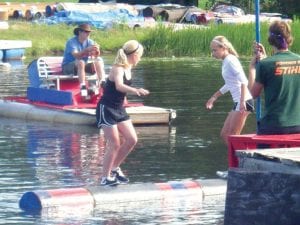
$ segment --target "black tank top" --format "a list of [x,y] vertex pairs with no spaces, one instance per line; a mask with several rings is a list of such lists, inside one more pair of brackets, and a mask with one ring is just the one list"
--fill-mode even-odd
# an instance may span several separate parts
[[[116,89],[115,82],[111,81],[108,79],[107,78],[103,94],[102,98],[101,96],[100,104],[103,104],[112,107],[119,107],[123,106],[124,101],[126,94],[126,93],[121,92]],[[132,82],[131,78],[130,80],[128,80],[126,78],[125,74],[124,72],[123,81],[125,85],[131,86]]]

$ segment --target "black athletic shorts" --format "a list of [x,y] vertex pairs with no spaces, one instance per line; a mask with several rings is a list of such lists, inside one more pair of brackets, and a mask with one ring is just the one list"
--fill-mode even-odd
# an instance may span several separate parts
[[124,107],[119,107],[117,108],[111,107],[101,104],[98,103],[97,106],[96,113],[97,127],[99,128],[102,126],[111,126],[116,125],[116,124],[130,119],[130,118],[126,111]]
[[[246,101],[246,110],[250,112],[254,112],[254,100],[252,99],[250,99]],[[238,102],[235,102],[232,110],[235,111],[239,111],[239,107]]]

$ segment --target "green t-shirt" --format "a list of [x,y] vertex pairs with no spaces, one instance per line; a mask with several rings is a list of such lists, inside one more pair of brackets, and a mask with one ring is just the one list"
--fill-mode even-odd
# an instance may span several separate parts
[[261,61],[257,66],[256,81],[264,85],[265,106],[263,115],[261,119],[261,125],[271,127],[281,127],[300,126],[300,55],[287,51],[285,52],[280,52]]

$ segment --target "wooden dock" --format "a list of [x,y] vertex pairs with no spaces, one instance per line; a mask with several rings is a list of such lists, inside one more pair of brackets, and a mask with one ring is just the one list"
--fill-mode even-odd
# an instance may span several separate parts
[[29,40],[0,40],[0,50],[15,49],[19,49],[28,48],[32,47],[32,42]]
[[271,149],[249,150],[242,150],[236,151],[236,154],[239,159],[239,167],[254,170],[263,170],[280,172],[284,172],[293,173],[295,172],[300,174],[300,147],[295,147],[293,148],[279,148]]
[[29,48],[32,47],[32,42],[28,40],[0,40],[0,62],[2,61],[4,62],[8,60],[20,60],[24,58],[25,56],[25,48]]
[[242,135],[233,135],[229,136],[228,159],[229,167],[238,167],[238,158],[236,155],[236,151],[241,150],[254,150],[258,148],[258,147],[262,148],[264,148],[260,146],[268,146],[268,148],[281,148],[296,147],[300,147],[300,134],[273,135],[263,135],[249,134],[246,134]]
[[230,168],[228,173],[227,192],[226,197],[224,225],[250,225],[254,224],[269,225],[294,225],[299,224],[300,218],[300,212],[299,208],[300,202],[300,147],[293,147],[289,148],[276,148],[262,149],[240,150],[235,151],[239,164],[238,168]]

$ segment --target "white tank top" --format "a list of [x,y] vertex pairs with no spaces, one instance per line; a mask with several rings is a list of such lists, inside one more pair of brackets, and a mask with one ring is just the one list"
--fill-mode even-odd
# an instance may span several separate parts
[[[237,57],[231,54],[230,54],[223,60],[222,67],[222,76],[225,82],[225,84],[221,87],[219,91],[223,94],[224,94],[229,91],[230,91],[232,98],[234,102],[240,102],[241,92],[241,85],[243,84],[248,85],[248,81],[243,69],[242,65]],[[246,101],[252,98],[251,94],[248,88],[247,89],[245,98],[245,102]]]

